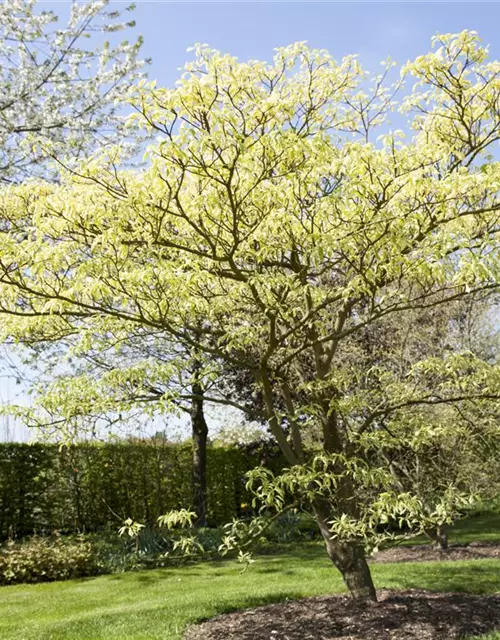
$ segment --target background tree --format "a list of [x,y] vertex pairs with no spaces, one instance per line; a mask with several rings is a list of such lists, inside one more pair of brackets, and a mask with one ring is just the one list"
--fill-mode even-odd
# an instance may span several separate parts
[[[381,428],[371,442],[370,455],[375,455],[381,465],[389,465],[402,491],[413,491],[420,497],[427,512],[432,513],[439,495],[446,495],[451,487],[459,488],[465,494],[485,501],[499,493],[498,475],[494,470],[499,445],[497,423],[498,416],[492,404],[488,405],[489,416],[471,398],[466,402],[438,403],[435,394],[435,381],[431,381],[428,391],[430,401],[408,411],[403,408],[391,415],[382,417]],[[373,364],[373,360],[387,359],[397,366],[398,360],[409,358],[439,357],[443,352],[468,353],[493,365],[498,364],[498,331],[496,319],[498,311],[498,297],[488,294],[473,296],[442,306],[398,317],[398,328],[391,327],[389,321],[378,336],[368,336],[369,360],[358,352],[358,360],[367,371]],[[443,520],[426,533],[444,551],[448,546],[446,511],[443,511]],[[400,431],[404,433],[403,437],[394,435]]]
[[112,33],[134,26],[135,22],[123,20],[123,14],[132,9],[133,5],[118,11],[108,11],[108,0],[76,2],[72,4],[67,24],[63,27],[57,25],[58,17],[51,11],[44,11],[43,4],[32,0],[7,0],[0,5],[0,180],[4,182],[17,182],[31,175],[48,175],[47,151],[59,162],[75,162],[101,147],[117,142],[120,137],[125,144],[125,132],[116,102],[135,79],[139,78],[144,62],[138,59],[141,38],[134,43],[126,41],[97,43],[94,34]]
[[[0,5],[0,183],[18,183],[31,176],[56,179],[59,172],[58,163],[74,166],[77,161],[101,148],[120,143],[122,156],[130,154],[140,138],[125,129],[124,119],[116,102],[138,78],[142,77],[145,63],[138,58],[141,42],[118,41],[118,32],[134,27],[134,22],[124,17],[135,7],[109,11],[107,0],[72,3],[66,25],[60,25],[54,12],[44,10],[44,4],[35,0],[7,0]],[[19,371],[11,349],[5,348],[2,352],[2,369],[11,377],[29,376],[26,371]],[[108,34],[111,41],[102,41],[102,34]]]
[[[139,434],[152,419],[164,419],[173,414],[186,416],[190,420],[193,457],[193,501],[191,507],[196,516],[195,526],[207,526],[207,465],[208,427],[205,415],[205,404],[235,407],[231,397],[243,398],[250,417],[263,416],[263,406],[257,407],[252,389],[244,390],[241,370],[224,371],[214,364],[208,367],[193,349],[186,348],[179,342],[172,342],[164,332],[134,329],[115,339],[110,334],[77,336],[59,334],[46,341],[25,342],[16,352],[23,357],[24,366],[33,374],[28,388],[31,401],[29,406],[8,405],[4,410],[11,411],[40,437],[68,444],[86,438],[106,438],[123,435],[135,428]],[[217,437],[220,443],[251,442],[265,433],[256,426],[249,428],[240,415]]]
[[207,458],[208,428],[205,416],[205,396],[216,393],[214,371],[208,370],[194,354],[186,351],[180,343],[173,343],[163,332],[137,331],[126,332],[126,338],[94,335],[79,339],[69,334],[64,340],[60,334],[55,342],[24,344],[25,365],[32,371],[38,369],[37,379],[30,384],[31,406],[9,406],[19,419],[35,430],[39,436],[69,444],[86,437],[104,439],[126,433],[134,428],[143,429],[148,421],[174,413],[187,416],[190,422],[193,447],[193,510],[196,514],[196,526],[207,526]]
[[[278,477],[259,468],[249,480],[264,503],[279,508],[290,494],[314,515],[330,556],[355,598],[376,598],[365,552],[381,541],[380,527],[393,518],[413,532],[432,527],[469,498],[458,485],[437,496],[432,514],[413,490],[403,492],[389,464],[381,468],[368,453],[373,441],[383,444],[384,426],[417,416],[422,406],[458,406],[464,415],[474,407],[496,410],[500,379],[498,366],[468,351],[454,351],[439,343],[432,354],[407,351],[396,367],[392,358],[381,357],[368,370],[356,364],[356,340],[366,350],[365,331],[380,332],[391,317],[393,330],[410,314],[431,310],[496,288],[500,274],[498,255],[500,166],[487,152],[500,137],[500,63],[490,60],[473,32],[435,37],[435,50],[406,65],[396,86],[384,87],[386,73],[370,83],[355,57],[336,62],[326,53],[298,44],[278,50],[273,63],[243,63],[202,46],[175,90],[140,87],[134,100],[138,121],[165,138],[151,148],[151,166],[146,172],[104,176],[105,160],[95,161],[61,187],[15,188],[2,193],[2,215],[8,222],[1,237],[1,304],[4,335],[37,339],[65,327],[90,332],[106,327],[125,332],[132,324],[162,330],[194,347],[207,361],[220,360],[251,374],[263,398],[269,426],[290,467]],[[388,131],[386,117],[393,108],[407,115],[413,135]],[[431,425],[421,420],[419,427],[394,430],[396,440],[434,438]],[[404,79],[413,78],[412,91],[396,103]],[[306,441],[309,432],[321,434],[315,443]]]

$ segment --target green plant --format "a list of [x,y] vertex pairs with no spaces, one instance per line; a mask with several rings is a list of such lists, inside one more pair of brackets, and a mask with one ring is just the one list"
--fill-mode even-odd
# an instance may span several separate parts
[[[118,518],[147,523],[147,531],[162,513],[190,504],[192,488],[190,443],[175,444],[155,441],[125,441],[102,444],[83,443],[62,449],[55,444],[0,443],[0,541],[10,537],[21,538],[35,534],[48,535],[55,530],[66,533],[94,532],[118,528]],[[260,463],[261,451],[259,447],[210,447],[208,449],[208,520],[211,527],[219,525],[247,512],[241,505],[252,502],[249,493],[245,488],[245,473]],[[280,469],[284,463],[275,449],[266,457],[271,468]],[[142,546],[149,534],[142,532],[140,537]]]
[[300,512],[296,510],[289,510],[281,514],[279,518],[270,526],[265,535],[266,539],[272,542],[282,543],[295,542],[314,539],[319,537],[317,526],[314,521],[308,514]]
[[102,572],[103,567],[90,542],[83,537],[77,536],[66,538],[55,536],[44,538],[35,536],[28,540],[21,542],[9,541],[0,548],[0,584],[31,583],[58,580],[97,575]]
[[[337,61],[327,52],[298,43],[277,49],[273,61],[245,63],[200,44],[174,89],[143,83],[127,98],[135,109],[128,124],[164,134],[148,151],[149,167],[142,173],[110,170],[110,152],[82,164],[77,177],[68,175],[58,186],[23,184],[2,190],[1,269],[2,337],[10,342],[46,342],[48,336],[77,339],[79,353],[103,354],[142,331],[182,345],[188,331],[198,364],[217,382],[225,369],[238,370],[258,395],[257,408],[287,460],[285,473],[254,476],[263,505],[282,511],[286,494],[315,518],[328,554],[355,598],[375,600],[376,592],[365,555],[385,540],[378,527],[394,520],[414,533],[448,525],[477,492],[475,471],[492,461],[450,456],[451,474],[426,466],[427,483],[415,483],[403,452],[464,440],[464,454],[474,453],[480,440],[497,442],[500,392],[500,363],[465,335],[462,319],[484,311],[482,301],[497,288],[500,277],[500,167],[489,151],[500,138],[498,61],[490,60],[475,31],[434,36],[433,50],[404,65],[392,85],[392,62],[370,83],[356,56]],[[60,439],[79,434],[86,415],[116,414],[130,409],[129,395],[108,395],[87,375],[54,380],[29,408],[11,408],[30,423],[57,429]],[[182,358],[153,372],[148,358],[108,377],[127,389],[131,381],[145,390],[158,380],[181,375],[187,363]],[[385,128],[394,111],[407,118],[409,135]],[[211,399],[248,411],[247,402],[229,391]],[[165,412],[175,408],[176,393],[162,395]],[[376,443],[382,463],[367,454]],[[491,345],[489,329],[479,331]],[[186,539],[189,551],[197,545]]]

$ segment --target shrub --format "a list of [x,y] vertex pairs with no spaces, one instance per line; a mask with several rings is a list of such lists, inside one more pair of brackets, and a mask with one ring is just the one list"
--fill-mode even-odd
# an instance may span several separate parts
[[[84,534],[68,536],[53,535],[47,537],[35,536],[19,541],[9,541],[0,546],[0,585],[9,585],[19,583],[33,583],[84,577],[144,569],[158,568],[177,562],[165,553],[172,552],[174,540],[164,537],[159,529],[145,528],[140,534],[137,547],[135,541],[120,537],[117,533]],[[215,551],[220,543],[221,531],[217,529],[199,530],[200,537],[208,550]]]
[[74,536],[66,538],[55,536],[44,538],[35,536],[26,541],[20,542],[9,541],[0,547],[0,584],[30,583],[59,580],[97,575],[102,572],[103,567],[93,547],[92,543],[80,536]]

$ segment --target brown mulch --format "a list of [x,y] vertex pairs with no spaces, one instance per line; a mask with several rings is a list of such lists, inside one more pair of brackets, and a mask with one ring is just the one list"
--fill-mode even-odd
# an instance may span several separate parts
[[400,546],[378,552],[372,561],[382,563],[432,561],[457,560],[466,560],[488,558],[500,558],[500,544],[496,543],[485,543],[474,542],[467,544],[451,544],[446,551],[441,551],[430,545]]
[[484,596],[461,593],[433,593],[422,590],[395,591],[389,590],[379,590],[377,603],[359,603],[346,596],[318,597],[270,605],[219,616],[201,624],[190,627],[185,636],[185,640],[453,640],[472,635],[481,635],[500,627],[500,595]]

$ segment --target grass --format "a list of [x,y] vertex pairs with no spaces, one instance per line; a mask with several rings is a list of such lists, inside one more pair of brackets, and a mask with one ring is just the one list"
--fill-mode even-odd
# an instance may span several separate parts
[[456,542],[467,543],[475,541],[489,542],[500,541],[500,512],[487,512],[472,515],[471,517],[458,521],[450,532],[450,542]]
[[[327,559],[320,543],[311,543],[281,548],[280,554],[260,556],[247,572],[241,575],[239,566],[231,562],[207,563],[177,568],[128,573],[85,579],[36,585],[21,585],[0,588],[0,640],[176,640],[180,640],[186,625],[220,613],[282,600],[344,591],[340,576]],[[476,560],[469,561],[373,565],[372,569],[377,587],[400,589],[423,588],[438,591],[465,591],[482,594],[500,592],[500,560]],[[500,538],[500,514],[476,515],[459,523],[452,534],[451,541],[491,540]],[[484,636],[480,640],[500,640],[498,633]]]
[[[452,528],[448,531],[448,538],[450,544],[458,543],[465,544],[472,542],[500,542],[500,511],[494,510],[482,512],[473,512],[470,516],[456,522]],[[422,535],[400,542],[404,546],[419,544],[429,544],[430,540],[426,536]]]

